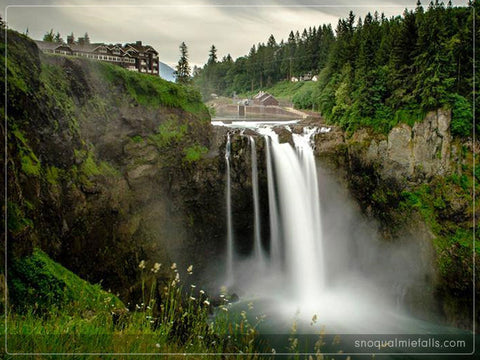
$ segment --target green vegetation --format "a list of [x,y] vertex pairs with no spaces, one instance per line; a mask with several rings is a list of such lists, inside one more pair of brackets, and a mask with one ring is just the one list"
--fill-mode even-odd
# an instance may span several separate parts
[[[472,132],[472,98],[478,95],[472,87],[473,49],[472,41],[473,35],[480,42],[480,33],[473,30],[474,15],[476,24],[480,22],[479,1],[475,0],[465,7],[454,7],[437,1],[431,2],[425,10],[419,1],[415,10],[405,10],[402,16],[387,17],[376,12],[358,19],[351,11],[347,19],[340,19],[334,32],[330,26],[321,26],[305,29],[301,33],[292,31],[286,41],[277,42],[271,35],[266,44],[262,43],[252,47],[249,54],[234,61],[228,55],[219,62],[212,51],[206,65],[197,71],[194,81],[206,99],[212,93],[227,96],[237,93],[255,92],[261,89],[283,87],[290,92],[296,107],[319,110],[328,121],[351,131],[366,127],[385,134],[399,122],[413,123],[429,111],[444,108],[453,109],[452,132],[455,136],[468,138]],[[318,81],[311,85],[286,85],[292,76],[306,76],[318,75]],[[477,72],[476,83],[480,83],[480,77]],[[477,114],[480,101],[476,100]]]
[[100,62],[96,65],[98,65],[103,75],[110,83],[123,89],[138,103],[145,106],[155,108],[163,106],[173,108],[179,108],[192,113],[201,115],[205,113],[205,117],[209,118],[207,109],[201,100],[200,94],[190,86],[175,84],[154,76],[133,72],[111,64]]
[[[238,315],[230,314],[228,300],[213,310],[207,294],[194,286],[184,287],[175,264],[168,270],[163,270],[161,264],[153,263],[151,269],[147,269],[145,261],[140,262],[143,304],[136,304],[131,312],[113,295],[104,291],[97,285],[91,285],[52,260],[40,250],[35,250],[31,256],[15,261],[13,268],[16,273],[11,285],[12,291],[10,295],[15,307],[23,309],[21,315],[9,310],[8,323],[9,351],[50,353],[73,352],[134,353],[251,353],[255,351],[256,328],[262,318],[251,324],[245,311]],[[187,277],[191,276],[193,270],[191,266],[187,270]],[[36,300],[34,305],[28,302],[32,297]],[[211,319],[212,309],[217,316]],[[245,360],[254,356],[240,356]],[[205,355],[209,360],[213,357]]]
[[17,143],[21,164],[21,168],[23,172],[27,175],[32,176],[39,176],[40,174],[41,165],[40,162],[30,147],[25,137],[21,131],[17,129],[10,131],[15,137],[18,141]]
[[25,229],[33,227],[33,220],[26,218],[24,212],[20,206],[16,203],[9,201],[7,203],[7,227],[13,234],[17,234],[22,233]]
[[76,312],[75,307],[80,308],[84,311],[89,310],[103,310],[105,300],[109,303],[111,308],[123,307],[122,303],[114,296],[105,292],[97,285],[91,285],[49,258],[46,254],[39,249],[35,249],[32,255],[18,259],[14,259],[10,267],[9,276],[10,304],[16,312],[30,312],[40,315],[68,306],[70,311]]
[[[473,251],[480,255],[480,243],[477,238],[475,250],[473,246],[473,236],[472,219],[474,210],[472,201],[473,195],[473,177],[471,165],[467,167],[460,175],[453,175],[446,178],[438,177],[428,184],[423,184],[412,190],[402,192],[400,205],[399,209],[404,212],[418,211],[435,235],[434,245],[436,249],[438,268],[445,284],[456,291],[468,291],[472,285],[469,281],[472,277],[473,268],[472,257]],[[479,190],[477,181],[474,186]]]
[[180,124],[178,120],[171,118],[158,126],[158,132],[155,134],[149,137],[157,147],[162,148],[169,146],[174,142],[178,143],[183,140],[187,132],[187,124]]
[[208,152],[208,148],[207,147],[196,144],[195,144],[184,149],[185,158],[184,156],[185,161],[189,163],[197,161],[201,159],[202,155],[207,153]]

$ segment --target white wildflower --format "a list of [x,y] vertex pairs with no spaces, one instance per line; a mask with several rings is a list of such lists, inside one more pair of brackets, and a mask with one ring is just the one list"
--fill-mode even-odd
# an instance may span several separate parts
[[191,265],[187,268],[187,272],[190,274],[192,274],[193,270],[193,265]]
[[160,348],[160,344],[158,343],[157,343],[154,345],[158,348]]
[[190,288],[195,288],[197,286],[193,284],[189,285],[192,287]]
[[196,298],[191,296],[190,299],[190,300],[195,301],[196,299]]
[[161,264],[159,263],[155,263],[152,269],[150,270],[155,273],[156,273],[160,270]]
[[199,293],[203,295],[204,293],[205,295],[205,291],[204,290],[200,290]]
[[209,304],[211,303],[207,300],[204,300],[203,304],[207,306],[211,305]]
[[142,271],[145,267],[145,260],[141,260],[141,262],[139,263],[139,267]]
[[176,270],[177,266],[176,263],[172,263],[171,268],[172,270]]

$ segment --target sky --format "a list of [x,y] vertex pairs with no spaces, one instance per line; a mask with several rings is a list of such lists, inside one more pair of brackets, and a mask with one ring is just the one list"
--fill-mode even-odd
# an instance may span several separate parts
[[[201,66],[207,61],[209,49],[213,43],[218,50],[217,54],[220,59],[228,53],[235,59],[248,53],[253,44],[266,41],[272,33],[277,41],[288,38],[289,32],[330,23],[334,30],[339,18],[345,18],[352,9],[356,15],[363,16],[368,12],[383,12],[387,16],[400,15],[405,8],[414,9],[416,5],[416,0],[391,0],[387,1],[371,0],[238,0],[178,0],[140,0],[136,1],[118,0],[63,1],[59,0],[0,0],[0,12],[9,27],[23,33],[28,29],[28,35],[35,39],[42,39],[44,34],[51,29],[61,34],[64,40],[72,31],[77,38],[88,32],[91,42],[120,43],[133,42],[139,40],[154,47],[159,53],[160,60],[174,67],[180,57],[179,46],[182,41],[187,44],[190,64]],[[454,5],[465,6],[468,0],[453,0]],[[422,4],[426,7],[430,0],[422,0]]]

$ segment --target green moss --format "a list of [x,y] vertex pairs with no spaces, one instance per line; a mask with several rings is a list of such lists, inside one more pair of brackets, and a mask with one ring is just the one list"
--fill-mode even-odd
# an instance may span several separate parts
[[17,140],[17,143],[21,166],[22,171],[27,175],[32,176],[39,176],[40,174],[41,166],[40,162],[30,147],[23,133],[19,129],[13,128],[12,133]]
[[143,142],[143,138],[139,135],[138,135],[131,137],[131,140],[135,143],[139,143]]
[[81,166],[81,171],[88,177],[89,177],[101,174],[101,172],[95,161],[93,157],[93,153],[92,152],[88,152],[86,159],[84,161]]
[[99,164],[98,168],[101,174],[105,176],[112,177],[120,177],[121,175],[120,171],[115,168],[110,164],[107,162],[103,161]]
[[114,296],[103,291],[99,285],[93,285],[83,280],[76,275],[59,264],[50,259],[45,253],[36,248],[31,256],[13,260],[9,273],[10,302],[17,311],[25,311],[29,309],[35,309],[36,312],[48,312],[55,308],[61,308],[69,303],[73,303],[80,308],[84,310],[99,310],[104,303],[104,298],[110,298],[109,303],[114,305],[114,307],[124,307],[120,300]]
[[190,146],[184,149],[184,160],[189,163],[197,161],[201,159],[202,155],[208,152],[208,148],[204,146],[199,145],[195,144],[197,145]]
[[163,148],[170,145],[174,142],[179,142],[183,139],[187,132],[187,124],[180,124],[178,120],[171,118],[160,125],[159,126],[156,134],[150,136],[149,139],[159,148]]
[[47,167],[45,177],[48,183],[52,185],[57,185],[59,180],[59,169],[54,166]]
[[14,202],[8,201],[7,204],[7,228],[11,233],[16,234],[23,232],[25,229],[33,227],[33,221],[25,217],[25,215],[22,209],[18,204]]

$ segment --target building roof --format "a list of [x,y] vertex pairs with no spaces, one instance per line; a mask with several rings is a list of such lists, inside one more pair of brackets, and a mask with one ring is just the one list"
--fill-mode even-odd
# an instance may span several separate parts
[[35,42],[40,50],[53,50],[65,44],[52,42],[43,41],[35,40]]

